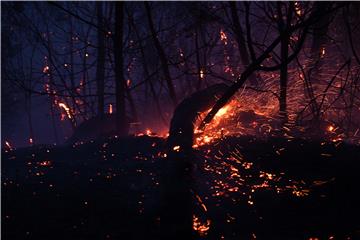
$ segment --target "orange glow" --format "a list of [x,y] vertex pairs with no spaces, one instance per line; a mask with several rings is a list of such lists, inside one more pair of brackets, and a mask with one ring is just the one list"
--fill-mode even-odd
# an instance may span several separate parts
[[180,150],[180,146],[176,145],[178,146],[174,146],[173,149],[175,151],[179,152]]
[[109,104],[109,114],[112,114],[113,112],[113,108],[112,104]]
[[300,4],[297,2],[294,3],[295,7],[295,11],[298,16],[301,16],[302,14],[301,7],[300,9]]
[[222,42],[226,45],[227,45],[227,37],[224,31],[222,30],[220,30],[220,38]]
[[333,132],[335,128],[334,127],[330,125],[328,128],[329,133],[330,132]]
[[200,73],[200,78],[203,79],[205,75],[203,70],[201,68]]
[[205,223],[202,223],[199,218],[195,215],[193,215],[193,229],[197,232],[198,232],[200,236],[206,236],[209,229],[210,229],[211,222],[208,218]]
[[320,56],[323,57],[324,57],[325,53],[325,47],[322,47],[321,50]]
[[51,165],[51,161],[47,160],[43,161],[38,164],[41,166],[50,166]]
[[5,141],[5,145],[11,150],[12,150],[12,147],[8,141]]
[[63,111],[65,111],[68,118],[71,119],[72,117],[70,110],[70,108],[64,103],[60,103],[57,105],[61,108],[65,110]]
[[226,114],[231,107],[229,106],[231,105],[228,105],[224,107],[219,110],[215,116],[216,117],[221,117]]
[[48,73],[49,71],[49,66],[45,66],[43,69],[43,73]]

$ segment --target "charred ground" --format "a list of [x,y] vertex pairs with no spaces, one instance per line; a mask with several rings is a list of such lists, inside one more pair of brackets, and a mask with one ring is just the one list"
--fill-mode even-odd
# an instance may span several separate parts
[[[355,240],[360,234],[358,185],[360,180],[357,175],[359,169],[360,147],[338,142],[326,142],[295,139],[272,138],[261,140],[251,137],[227,137],[210,144],[197,148],[193,171],[194,185],[192,189],[194,193],[193,200],[196,206],[193,210],[195,216],[194,225],[200,237],[206,239],[253,239],[307,239],[315,237],[321,239],[343,239],[348,236]],[[163,184],[160,177],[161,171],[165,171],[163,164],[166,160],[165,140],[161,138],[145,136],[137,137],[103,139],[93,142],[65,147],[39,146],[2,152],[2,193],[3,235],[4,239],[159,239],[160,225],[159,215],[161,206],[160,193]],[[183,207],[173,205],[174,209]]]

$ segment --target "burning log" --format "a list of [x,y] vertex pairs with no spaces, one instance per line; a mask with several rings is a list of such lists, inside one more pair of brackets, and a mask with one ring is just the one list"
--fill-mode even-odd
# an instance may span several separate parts
[[194,139],[194,125],[199,114],[209,109],[215,102],[219,96],[225,92],[227,85],[223,84],[217,84],[203,90],[195,93],[180,103],[175,110],[173,117],[171,121],[168,142],[168,157],[164,164],[163,175],[162,205],[161,222],[163,239],[174,239],[175,235],[177,239],[192,239],[196,236],[193,231],[193,196],[190,189],[193,187],[192,170],[194,155],[193,157],[192,147]]
[[229,87],[225,84],[216,84],[201,91],[195,93],[181,102],[175,110],[173,117],[170,124],[170,128],[168,142],[168,147],[171,153],[174,149],[177,145],[181,150],[188,151],[192,148],[194,137],[194,124],[199,114],[209,109],[214,105],[217,100]]

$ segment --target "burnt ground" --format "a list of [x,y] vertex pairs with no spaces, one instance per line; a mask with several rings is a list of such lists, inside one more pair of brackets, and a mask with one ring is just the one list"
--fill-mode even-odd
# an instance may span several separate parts
[[[360,239],[360,200],[359,193],[360,147],[340,143],[274,138],[266,140],[258,140],[251,137],[230,137],[196,149],[193,174],[196,206],[193,211],[203,224],[210,223],[210,228],[198,239]],[[2,239],[159,239],[159,218],[161,181],[160,174],[165,157],[165,141],[160,138],[144,136],[121,139],[110,139],[74,146],[39,146],[2,152]]]

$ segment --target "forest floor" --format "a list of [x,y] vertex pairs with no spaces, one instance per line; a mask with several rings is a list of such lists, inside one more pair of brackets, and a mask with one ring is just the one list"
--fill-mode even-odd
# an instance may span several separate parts
[[[360,239],[360,195],[359,193],[360,147],[338,142],[309,141],[297,139],[270,138],[266,140],[261,140],[250,137],[228,137],[196,149],[197,158],[194,162],[193,179],[194,202],[197,202],[194,213],[203,226],[202,239]],[[159,229],[160,191],[162,185],[160,175],[161,165],[165,159],[165,140],[157,137],[142,136],[123,139],[115,138],[73,146],[36,146],[22,149],[2,151],[2,239],[158,239]]]

